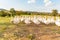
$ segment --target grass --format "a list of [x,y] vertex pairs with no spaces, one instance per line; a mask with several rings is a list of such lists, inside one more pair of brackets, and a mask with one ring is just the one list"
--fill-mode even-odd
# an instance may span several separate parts
[[11,18],[9,17],[0,17],[0,23],[9,23]]

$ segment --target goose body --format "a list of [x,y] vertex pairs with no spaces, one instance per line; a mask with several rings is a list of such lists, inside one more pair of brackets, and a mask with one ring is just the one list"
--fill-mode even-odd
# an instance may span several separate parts
[[60,26],[60,19],[57,19],[55,22],[56,25],[59,26]]
[[13,23],[16,24],[18,24],[20,22],[20,18],[16,16],[13,18]]

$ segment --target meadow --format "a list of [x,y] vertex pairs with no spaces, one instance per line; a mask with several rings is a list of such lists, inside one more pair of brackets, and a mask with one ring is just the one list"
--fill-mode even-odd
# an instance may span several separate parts
[[[52,23],[53,24],[48,24],[48,25],[43,23],[37,24],[33,23],[33,22],[30,24],[26,24],[23,22],[18,23],[20,24],[15,24],[11,22],[11,19],[13,19],[13,17],[0,17],[0,40],[60,40],[60,26],[58,26]],[[32,16],[30,17],[35,17],[33,16],[37,17],[37,15],[21,15],[20,18],[23,17],[28,16],[26,17]],[[43,15],[40,17],[47,17],[45,18],[54,17],[52,16],[43,16]],[[53,18],[56,20],[56,17]],[[40,16],[39,14],[38,17]],[[59,16],[59,18],[60,18],[60,17]]]

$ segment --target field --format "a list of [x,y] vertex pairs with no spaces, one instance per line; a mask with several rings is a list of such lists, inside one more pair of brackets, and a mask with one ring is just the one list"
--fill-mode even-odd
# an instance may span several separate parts
[[18,24],[14,24],[10,22],[11,17],[0,17],[0,40],[60,40],[60,27],[55,25],[56,24],[51,24],[45,25],[47,24],[42,23],[38,25],[34,24],[35,23],[28,24],[28,25],[22,22]]

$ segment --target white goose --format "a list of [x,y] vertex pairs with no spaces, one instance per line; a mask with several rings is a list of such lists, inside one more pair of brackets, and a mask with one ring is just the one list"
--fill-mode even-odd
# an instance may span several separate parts
[[50,23],[54,23],[56,21],[54,19],[50,18],[49,18],[46,20]]
[[20,18],[17,16],[15,16],[12,21],[14,24],[18,24],[20,22]]
[[31,20],[26,18],[25,21],[24,19],[25,24],[30,24],[31,22]]
[[57,19],[55,22],[56,25],[59,26],[60,26],[60,19]]
[[43,18],[42,22],[46,24],[49,24],[50,23],[49,19]]
[[25,20],[24,19],[22,16],[20,19],[21,22]]
[[40,21],[36,19],[35,19],[31,20],[31,21],[36,24],[40,24]]

